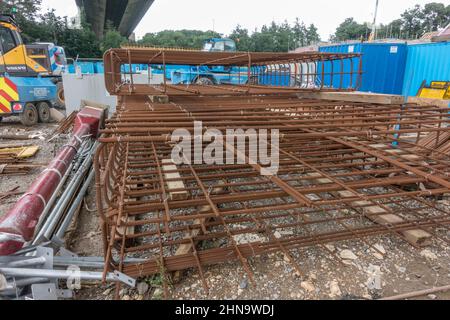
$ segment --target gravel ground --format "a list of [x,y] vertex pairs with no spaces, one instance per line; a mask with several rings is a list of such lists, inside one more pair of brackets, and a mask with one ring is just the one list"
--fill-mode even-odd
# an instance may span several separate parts
[[[340,242],[332,245],[326,245],[340,258],[336,258],[327,251],[317,246],[298,250],[291,250],[292,255],[302,271],[302,275],[298,274],[282,253],[264,255],[250,260],[255,286],[251,282],[248,275],[238,261],[203,268],[209,288],[209,293],[205,292],[198,270],[187,270],[179,283],[170,285],[170,299],[192,300],[217,299],[247,300],[264,299],[302,300],[333,299],[337,300],[352,299],[376,299],[450,284],[450,256],[448,243],[435,238],[431,247],[419,249],[415,248],[399,237],[390,235],[367,238],[367,244],[361,241],[352,240]],[[71,240],[72,250],[88,255],[99,255],[102,251],[96,215],[84,209],[80,216],[80,226]],[[122,300],[140,300],[163,299],[163,287],[160,275],[144,279],[139,279],[139,290],[123,288],[120,294]],[[77,295],[77,299],[109,300],[114,298],[114,285],[99,285],[83,288]],[[450,300],[450,293],[440,293],[418,298],[422,299]],[[449,238],[450,234],[447,229],[437,229],[438,238]],[[376,247],[378,252],[371,248],[368,244]],[[94,192],[89,196],[92,202]],[[449,202],[442,202],[448,206]]]
[[[354,241],[343,242],[333,246],[339,256],[350,258],[339,262],[317,247],[292,252],[304,275],[300,276],[294,271],[291,264],[280,254],[258,257],[251,260],[256,287],[250,282],[248,276],[239,263],[229,263],[205,268],[205,275],[209,288],[209,294],[205,293],[199,273],[195,270],[187,271],[180,283],[170,286],[171,299],[191,300],[216,299],[250,300],[258,299],[306,300],[329,299],[343,300],[348,299],[374,299],[450,284],[450,263],[448,245],[436,240],[431,247],[419,251],[399,238],[389,236],[370,239],[387,253],[382,258],[365,245]],[[121,295],[122,300],[163,299],[163,290],[157,276],[138,287],[142,291],[123,289]],[[87,288],[78,293],[78,299],[107,300],[112,299],[114,294],[113,285],[101,287]],[[450,293],[437,293],[419,298],[421,299],[450,300]]]

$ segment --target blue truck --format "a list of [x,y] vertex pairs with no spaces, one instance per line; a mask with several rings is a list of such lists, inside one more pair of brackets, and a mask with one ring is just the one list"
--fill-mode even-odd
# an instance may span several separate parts
[[[248,72],[248,67],[222,66],[166,66],[166,78],[174,84],[192,84],[211,85],[230,84],[234,85],[253,84],[290,87],[291,86],[305,86],[306,79],[298,75],[297,80],[294,75],[297,74],[296,69],[313,70],[311,66],[306,66],[308,63],[302,64],[288,64],[278,65],[256,66],[252,67],[250,78]],[[236,43],[231,39],[213,38],[205,42],[203,49],[206,52],[236,52]],[[162,66],[157,66],[151,70],[161,70]]]
[[[244,67],[242,68],[235,67],[215,66],[213,67],[205,66],[171,65],[166,65],[166,78],[174,84],[200,84],[204,85],[225,84],[246,84],[248,81],[248,69]],[[205,41],[202,51],[209,52],[237,52],[236,44],[232,39],[224,38],[213,38]],[[164,74],[163,66],[159,65],[151,65],[153,74]]]

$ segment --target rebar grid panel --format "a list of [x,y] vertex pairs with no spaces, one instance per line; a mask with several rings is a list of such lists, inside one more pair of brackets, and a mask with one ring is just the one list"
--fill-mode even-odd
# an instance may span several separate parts
[[[291,261],[297,271],[302,272],[291,256],[291,251],[317,245],[339,260],[324,244],[351,239],[359,240],[376,250],[371,241],[371,236],[396,235],[408,240],[413,232],[418,230],[446,242],[450,241],[446,232],[450,221],[449,209],[430,198],[450,192],[450,155],[437,152],[434,144],[422,142],[433,135],[442,137],[449,134],[448,109],[431,106],[403,105],[384,105],[299,99],[295,96],[216,97],[172,97],[169,104],[152,104],[147,96],[122,96],[119,109],[107,123],[100,140],[102,144],[96,156],[97,205],[104,222],[104,239],[107,265],[134,277],[194,268],[199,270],[207,290],[207,280],[203,276],[203,266],[238,259],[252,280],[252,271],[246,259],[253,256],[280,251]],[[173,150],[171,135],[174,129],[184,128],[194,134],[194,121],[202,121],[204,130],[214,128],[223,132],[227,129],[278,129],[280,133],[280,146],[270,145],[269,151],[278,150],[280,158],[277,176],[262,176],[260,165],[240,164],[182,164],[168,170],[164,165]],[[250,146],[247,140],[245,155],[224,143],[224,150],[231,152],[235,160],[249,157]],[[130,256],[148,259],[145,263],[126,265],[122,262]],[[181,181],[183,187],[173,188],[168,185]],[[184,193],[185,197],[178,200],[173,194]],[[170,173],[180,175],[170,179]]]
[[[107,91],[112,94],[122,95],[143,94],[154,95],[167,94],[173,96],[212,96],[266,94],[289,94],[293,92],[310,91],[353,91],[359,88],[361,84],[362,68],[361,54],[345,54],[310,52],[304,53],[260,53],[238,52],[232,53],[220,52],[184,51],[142,48],[128,48],[126,49],[112,49],[106,52],[104,57],[105,65],[105,79]],[[149,84],[137,84],[133,72],[133,64],[144,64],[148,66],[148,75],[151,79],[152,66],[157,65],[163,70],[163,82],[159,85]],[[189,66],[188,71],[181,67],[177,72],[181,75],[180,84],[172,85],[167,77],[167,65],[176,65]],[[222,75],[220,82],[209,85],[194,84],[203,76],[214,73]]]

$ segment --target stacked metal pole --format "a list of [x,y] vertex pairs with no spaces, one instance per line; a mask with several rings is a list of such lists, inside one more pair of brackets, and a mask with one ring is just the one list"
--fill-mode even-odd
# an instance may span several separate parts
[[63,192],[50,212],[45,222],[32,241],[33,246],[43,242],[53,240],[54,236],[57,235],[55,239],[59,244],[63,243],[64,234],[69,226],[75,213],[83,200],[91,181],[93,177],[92,173],[90,174],[93,159],[92,158],[98,144],[90,142],[86,146],[85,150],[81,153],[74,166],[76,169],[71,178],[65,187]]
[[[135,280],[118,272],[106,273],[94,270],[103,268],[104,264],[101,262],[101,258],[83,258],[62,256],[58,257],[54,256],[52,248],[37,247],[32,250],[25,250],[25,253],[12,256],[0,257],[0,300],[22,299],[43,300],[52,300],[72,298],[74,296],[73,289],[81,289],[77,286],[83,281],[96,281],[119,282],[131,287],[135,286]],[[60,289],[60,281],[66,281],[67,285],[67,289]]]

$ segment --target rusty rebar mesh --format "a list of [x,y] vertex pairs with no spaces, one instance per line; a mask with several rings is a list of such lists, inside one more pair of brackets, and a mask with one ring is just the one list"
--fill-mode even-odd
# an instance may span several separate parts
[[[375,250],[371,243],[371,235],[397,235],[409,241],[419,234],[414,245],[419,246],[431,236],[448,242],[449,209],[435,201],[439,196],[450,192],[450,154],[438,150],[449,143],[448,109],[431,106],[403,105],[384,105],[299,99],[295,96],[215,97],[172,97],[169,104],[154,104],[145,96],[122,96],[120,108],[107,123],[101,139],[102,144],[96,157],[98,209],[105,222],[105,249],[108,266],[137,277],[198,267],[203,278],[203,266],[234,260],[240,261],[252,280],[252,271],[246,260],[254,256],[281,250],[298,271],[302,272],[289,252],[315,245],[328,251],[325,244],[352,239],[362,241]],[[170,159],[173,146],[171,135],[174,129],[184,128],[192,133],[194,121],[202,121],[204,129],[215,128],[223,132],[227,129],[278,129],[280,133],[280,164],[278,174],[273,177],[261,176],[261,166],[245,164],[224,165],[186,164],[167,169],[164,164]],[[124,257],[138,257],[148,259],[146,263],[123,265]],[[168,186],[181,179],[183,183],[179,189]],[[244,156],[230,149],[237,160]],[[181,175],[174,178],[170,173]]]
[[[104,55],[106,87],[109,93],[119,95],[147,94],[149,95],[166,94],[173,96],[186,96],[207,95],[211,96],[269,94],[282,94],[307,91],[353,91],[359,88],[361,84],[362,68],[362,59],[360,54],[321,53],[317,52],[295,53],[265,53],[181,51],[165,49],[133,48],[126,49],[111,49]],[[152,69],[156,64],[162,71],[163,79],[161,84],[139,83],[133,71],[133,64],[143,64],[148,66],[148,79],[151,79]],[[187,75],[174,85],[167,79],[167,65],[184,65],[176,72]],[[214,85],[210,86],[198,85],[200,78],[209,76]],[[221,80],[216,79],[212,74],[220,75]]]
[[308,61],[325,60],[338,60],[344,57],[358,57],[361,55],[356,53],[347,54],[314,52],[295,53],[253,52],[216,52],[190,51],[163,49],[146,48],[126,48],[122,49],[111,49],[106,52],[104,60],[107,62],[111,59],[115,62],[121,61],[128,64],[130,59],[134,64],[145,64],[149,63],[153,64],[182,65],[195,65],[228,66],[232,65],[243,66],[247,66],[250,58],[252,63],[259,64],[263,64],[286,63],[294,61],[300,61],[304,62]]

